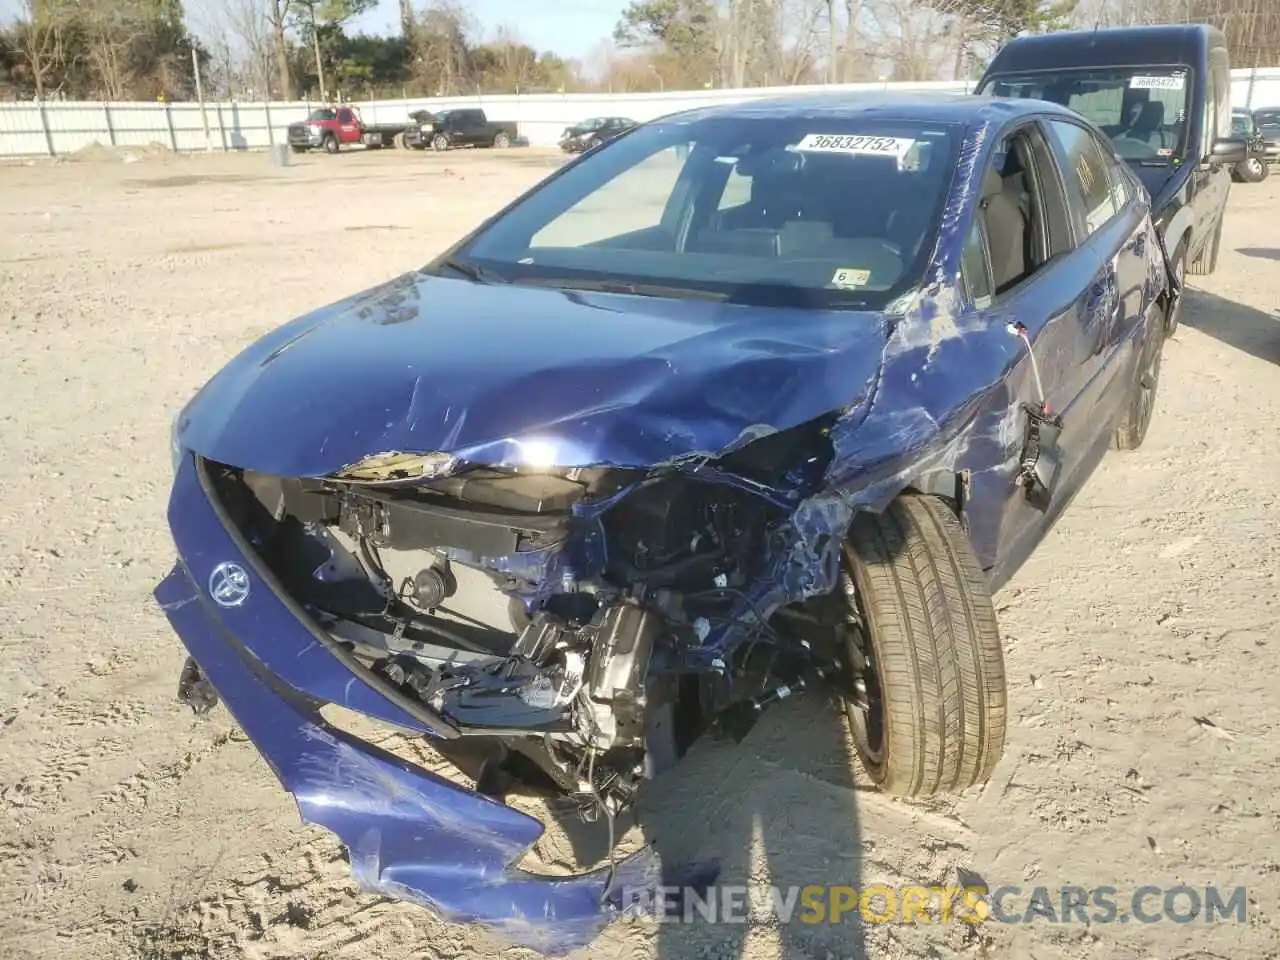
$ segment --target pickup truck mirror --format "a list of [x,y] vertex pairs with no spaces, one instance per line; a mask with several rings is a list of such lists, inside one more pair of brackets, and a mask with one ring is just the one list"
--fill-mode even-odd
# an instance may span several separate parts
[[1247,139],[1242,137],[1219,137],[1213,143],[1209,159],[1214,162],[1230,165],[1242,162],[1248,159]]

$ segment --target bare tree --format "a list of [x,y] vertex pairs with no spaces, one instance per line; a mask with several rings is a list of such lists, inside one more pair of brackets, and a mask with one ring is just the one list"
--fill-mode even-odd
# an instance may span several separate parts
[[52,4],[42,3],[37,0],[24,0],[24,13],[18,24],[20,49],[36,91],[37,99],[44,100],[49,81],[65,61],[64,27],[58,10],[52,8]]
[[108,100],[122,100],[128,97],[133,77],[131,65],[133,47],[143,32],[132,10],[109,0],[85,0],[78,4],[79,22],[85,36],[85,57],[93,73],[101,96]]
[[293,0],[266,0],[268,20],[275,57],[277,74],[281,98],[285,100],[294,100],[295,92],[290,66],[289,47],[286,32],[293,14]]
[[414,70],[420,82],[435,95],[449,95],[462,91],[469,81],[470,65],[469,58],[470,44],[469,39],[475,28],[469,12],[460,0],[431,0],[415,17],[413,40],[415,55]]
[[272,25],[272,11],[276,0],[224,0],[227,28],[236,43],[243,67],[242,72],[247,85],[267,99],[273,99],[278,91],[284,99],[291,99],[292,91],[281,88],[281,78],[273,44]]
[[880,52],[879,63],[884,69],[884,74],[900,81],[924,81],[940,79],[945,71],[943,65],[951,56],[953,49],[951,42],[953,31],[948,18],[920,0],[868,0],[866,8],[873,36],[868,38]]

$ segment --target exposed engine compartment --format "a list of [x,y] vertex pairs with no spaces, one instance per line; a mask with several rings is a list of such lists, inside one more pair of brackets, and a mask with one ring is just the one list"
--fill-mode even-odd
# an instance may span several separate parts
[[[763,493],[768,462],[803,463],[803,458],[772,455],[757,443],[726,472],[724,462],[707,478],[679,469],[648,474],[614,469],[525,471],[459,464],[439,479],[415,480],[384,472],[375,480],[279,478],[205,463],[222,505],[284,589],[335,640],[395,690],[428,708],[459,731],[441,750],[476,778],[476,789],[497,797],[520,787],[551,790],[583,798],[583,809],[612,814],[630,803],[641,780],[671,766],[708,727],[740,737],[764,703],[839,672],[840,637],[817,629],[824,618],[810,610],[785,608],[772,618],[761,614],[744,591],[760,575],[769,542],[791,518],[785,505]],[[726,617],[745,620],[747,641],[709,659],[710,669],[690,669],[687,658]],[[807,461],[816,474],[826,465],[815,456]],[[786,631],[788,617],[802,628],[799,634]]]

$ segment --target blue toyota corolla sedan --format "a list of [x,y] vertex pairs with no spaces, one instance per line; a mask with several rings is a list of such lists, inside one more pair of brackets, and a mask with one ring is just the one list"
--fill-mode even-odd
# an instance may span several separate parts
[[[298,803],[303,818],[337,834],[365,888],[416,902],[551,954],[586,943],[646,885],[710,879],[696,863],[677,877],[652,848],[581,876],[542,877],[515,866],[544,828],[506,801],[523,791],[570,795],[590,817],[613,817],[702,735],[741,737],[768,704],[805,688],[840,702],[865,776],[883,791],[912,797],[959,790],[988,779],[1002,754],[1006,720],[1005,668],[991,595],[1030,554],[1109,448],[1138,448],[1153,416],[1165,317],[1181,294],[1150,220],[1146,192],[1092,124],[1064,108],[1038,101],[881,93],[764,100],[685,112],[642,125],[559,169],[424,268],[290,322],[248,347],[204,386],[173,422],[175,479],[168,513],[179,561],[155,594],[188,652],[179,695],[200,711],[224,702]],[[333,704],[425,737],[459,769],[449,780],[386,753],[335,723]]]

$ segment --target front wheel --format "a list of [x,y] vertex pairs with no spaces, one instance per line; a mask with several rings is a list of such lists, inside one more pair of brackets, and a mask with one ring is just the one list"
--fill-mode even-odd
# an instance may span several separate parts
[[848,657],[861,702],[847,701],[846,708],[856,752],[870,779],[885,793],[914,797],[957,791],[988,780],[1003,753],[1007,719],[1007,694],[1002,649],[995,613],[985,578],[956,515],[942,498],[907,493],[880,514],[863,513],[853,520],[845,546],[842,582],[848,620]]
[[442,152],[448,149],[449,145],[449,140],[444,134],[437,134],[432,138],[431,145],[432,149],[437,152]]
[[1269,174],[1268,165],[1261,159],[1256,157],[1248,159],[1237,166],[1238,177],[1241,181],[1249,183],[1258,183],[1266,179]]
[[339,153],[339,144],[337,139],[331,134],[325,137],[322,144],[326,153],[335,154]]

